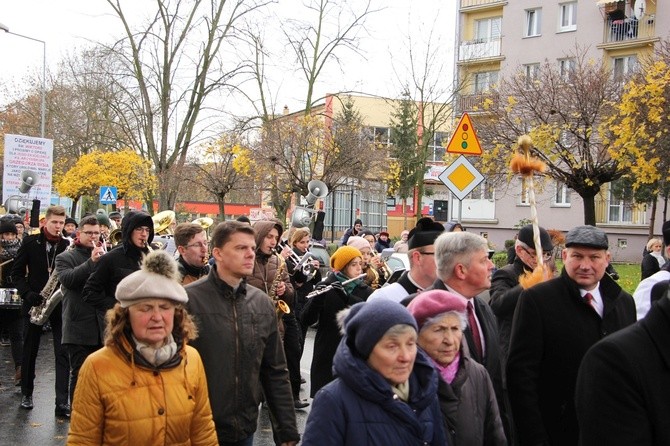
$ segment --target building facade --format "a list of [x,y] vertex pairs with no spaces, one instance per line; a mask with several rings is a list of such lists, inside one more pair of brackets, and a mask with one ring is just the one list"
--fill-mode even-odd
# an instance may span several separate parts
[[[455,77],[464,86],[455,103],[456,114],[481,114],[484,102],[495,97],[498,80],[524,69],[530,78],[545,62],[554,63],[562,71],[569,71],[574,61],[569,55],[578,47],[586,49],[588,58],[604,60],[615,76],[622,76],[634,68],[640,58],[651,53],[670,28],[670,8],[657,0],[633,0],[617,1],[595,0],[458,0],[458,29]],[[484,184],[461,203],[451,199],[452,219],[462,204],[462,222],[471,230],[485,235],[497,249],[501,249],[505,240],[513,238],[517,227],[531,216],[525,186],[519,177],[502,187],[488,188]],[[620,261],[639,261],[648,237],[652,206],[630,203],[616,193],[617,188],[609,184],[602,188],[596,199],[596,224],[608,233],[614,259]],[[547,178],[537,199],[540,224],[548,228],[566,231],[583,221],[583,207],[581,197],[563,185]],[[663,221],[664,203],[659,202],[653,233],[660,234]]]

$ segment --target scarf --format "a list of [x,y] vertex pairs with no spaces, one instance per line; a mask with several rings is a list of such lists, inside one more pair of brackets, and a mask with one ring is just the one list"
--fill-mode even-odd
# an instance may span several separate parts
[[460,360],[460,353],[458,353],[452,362],[446,366],[442,366],[433,360],[433,363],[436,369],[439,373],[443,380],[449,384],[451,384],[455,378],[457,374],[459,368]]
[[[351,282],[345,285],[343,285],[343,287],[345,291],[348,295],[352,294],[353,290],[361,283],[361,279],[357,279],[357,280]],[[341,283],[351,279],[340,272],[334,272],[335,276],[337,280]]]
[[402,401],[407,402],[409,398],[410,389],[409,388],[409,381],[405,382],[394,386],[392,386],[393,393],[399,397]]
[[651,252],[650,254],[655,258],[656,258],[659,264],[659,267],[661,267],[665,264],[665,260],[661,252]]
[[60,242],[62,237],[60,233],[55,236],[51,235],[47,230],[43,228],[42,230],[45,238],[49,243],[55,246],[56,245]]
[[172,358],[178,351],[177,345],[172,334],[169,334],[165,341],[163,346],[159,348],[155,348],[140,341],[132,334],[132,338],[136,345],[135,347],[142,357],[155,367],[157,367],[163,364]]
[[0,240],[0,261],[4,262],[4,261],[15,258],[21,243],[21,242],[18,238],[13,240]]

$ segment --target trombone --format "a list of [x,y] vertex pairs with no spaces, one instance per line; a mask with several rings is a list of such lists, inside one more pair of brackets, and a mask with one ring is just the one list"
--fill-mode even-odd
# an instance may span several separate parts
[[275,248],[276,252],[280,255],[284,248],[289,248],[289,256],[294,265],[294,271],[301,270],[302,274],[306,276],[306,281],[313,279],[317,272],[317,268],[312,263],[308,263],[308,261],[316,258],[308,251],[302,256],[298,256],[288,244],[285,240],[280,240],[278,244]]

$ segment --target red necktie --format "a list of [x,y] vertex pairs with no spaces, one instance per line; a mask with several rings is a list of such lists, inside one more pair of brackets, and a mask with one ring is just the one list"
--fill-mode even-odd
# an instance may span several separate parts
[[588,304],[593,308],[593,297],[591,293],[586,293],[583,298],[587,303]]
[[471,301],[469,300],[467,305],[468,321],[473,338],[477,355],[480,360],[483,360],[483,352],[481,338],[474,312],[474,309]]

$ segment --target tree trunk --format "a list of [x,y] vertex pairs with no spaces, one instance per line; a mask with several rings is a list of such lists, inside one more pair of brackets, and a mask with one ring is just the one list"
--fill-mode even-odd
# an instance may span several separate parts
[[424,192],[423,174],[420,179],[416,183],[416,196],[415,203],[416,201],[415,218],[417,222],[422,216],[422,200]]
[[657,195],[653,197],[652,207],[650,220],[649,224],[648,237],[650,240],[654,235],[654,231],[655,217],[657,209],[657,205],[658,195]]
[[226,220],[225,213],[225,196],[219,196],[217,202],[218,202],[219,212],[219,217],[220,221],[224,221]]
[[584,216],[584,224],[589,225],[596,226],[595,201],[595,193],[594,195],[586,196],[582,195],[583,202]]
[[77,204],[80,198],[81,197],[72,198],[73,202],[70,215],[73,217],[76,215],[77,208]]
[[403,197],[402,202],[402,212],[404,221],[403,225],[403,229],[405,229],[407,228],[407,224],[406,205],[406,201],[407,203],[406,197]]

